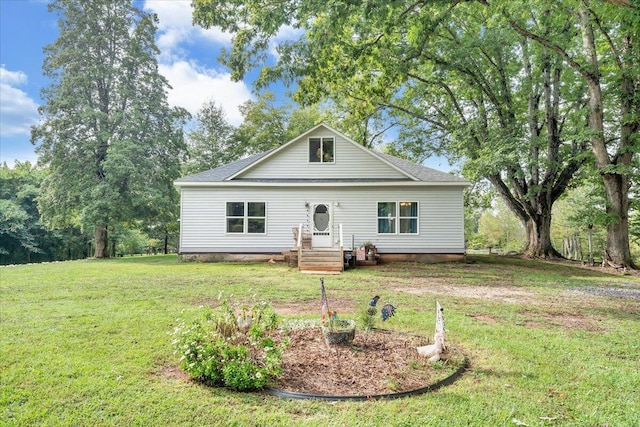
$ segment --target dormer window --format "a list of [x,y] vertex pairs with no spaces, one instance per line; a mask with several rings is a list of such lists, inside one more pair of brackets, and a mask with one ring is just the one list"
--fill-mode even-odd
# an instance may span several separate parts
[[309,138],[309,163],[334,163],[334,137],[325,137],[323,138]]

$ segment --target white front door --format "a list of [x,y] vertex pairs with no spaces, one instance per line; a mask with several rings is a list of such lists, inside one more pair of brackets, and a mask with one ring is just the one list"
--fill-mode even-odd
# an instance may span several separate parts
[[332,232],[333,228],[332,207],[332,203],[318,203],[316,204],[312,204],[312,219],[311,217],[312,225],[312,247],[333,247],[333,234]]

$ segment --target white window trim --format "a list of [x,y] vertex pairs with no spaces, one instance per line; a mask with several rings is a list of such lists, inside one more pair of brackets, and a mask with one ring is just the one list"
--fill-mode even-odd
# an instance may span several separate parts
[[[307,163],[311,165],[334,164],[336,163],[336,140],[335,136],[329,135],[324,136],[312,136],[308,137],[307,144],[307,154],[306,152],[307,159]],[[310,158],[310,147],[311,139],[320,139],[321,149],[325,139],[331,139],[333,142],[333,160],[328,162],[323,160],[321,157],[319,162],[312,162]]]
[[[387,200],[383,201],[377,201],[375,206],[376,218],[376,229],[377,235],[383,236],[394,235],[406,235],[415,236],[420,234],[420,202],[416,201],[401,200],[392,201],[394,200]],[[395,203],[396,207],[395,208],[396,215],[391,218],[395,224],[395,231],[388,233],[381,233],[379,230],[379,225],[378,223],[379,219],[388,218],[390,217],[382,217],[378,216],[378,209],[380,203]],[[400,219],[416,219],[416,233],[404,233],[400,231]],[[417,206],[417,216],[400,216],[400,203],[415,203]]]
[[[256,200],[249,200],[251,201],[243,200],[229,200],[224,203],[225,214],[224,219],[224,225],[225,235],[231,236],[246,235],[252,235],[250,236],[259,235],[267,235],[267,214],[268,204],[266,201]],[[239,233],[229,232],[227,227],[228,223],[228,219],[238,219],[242,217],[236,216],[227,216],[227,203],[244,203],[244,215],[242,216],[243,222],[243,232]],[[264,231],[263,233],[248,233],[248,225],[249,219],[264,219],[265,222]],[[265,216],[248,216],[248,203],[264,203],[265,209]]]

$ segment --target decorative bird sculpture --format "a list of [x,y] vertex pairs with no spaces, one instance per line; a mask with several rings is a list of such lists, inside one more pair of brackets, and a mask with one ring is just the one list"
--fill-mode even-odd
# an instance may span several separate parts
[[376,296],[373,297],[369,303],[369,304],[371,307],[375,307],[377,303],[380,298],[377,294]]
[[420,347],[416,348],[419,355],[424,357],[428,357],[430,362],[436,362],[440,360],[442,354],[446,349],[444,334],[443,332],[437,332],[434,336],[434,344]]
[[376,305],[380,297],[377,295],[373,297],[369,303],[369,306],[367,310],[367,314],[370,316],[374,316],[377,314],[377,310]]
[[419,355],[424,357],[428,357],[430,362],[438,362],[441,358],[441,354],[447,350],[445,339],[445,332],[446,332],[444,320],[444,311],[439,302],[436,301],[436,325],[434,337],[434,344],[424,346],[416,348]]
[[393,305],[389,304],[385,304],[381,310],[381,312],[382,320],[385,321],[391,317],[395,314],[396,309]]

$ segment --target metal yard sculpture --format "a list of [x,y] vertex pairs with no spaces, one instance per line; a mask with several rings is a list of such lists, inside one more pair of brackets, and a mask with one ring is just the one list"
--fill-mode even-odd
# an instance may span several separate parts
[[438,301],[436,301],[436,324],[434,338],[434,344],[418,347],[417,350],[420,355],[424,357],[428,357],[430,362],[436,362],[440,360],[442,354],[447,350],[445,340],[445,326],[443,309]]

